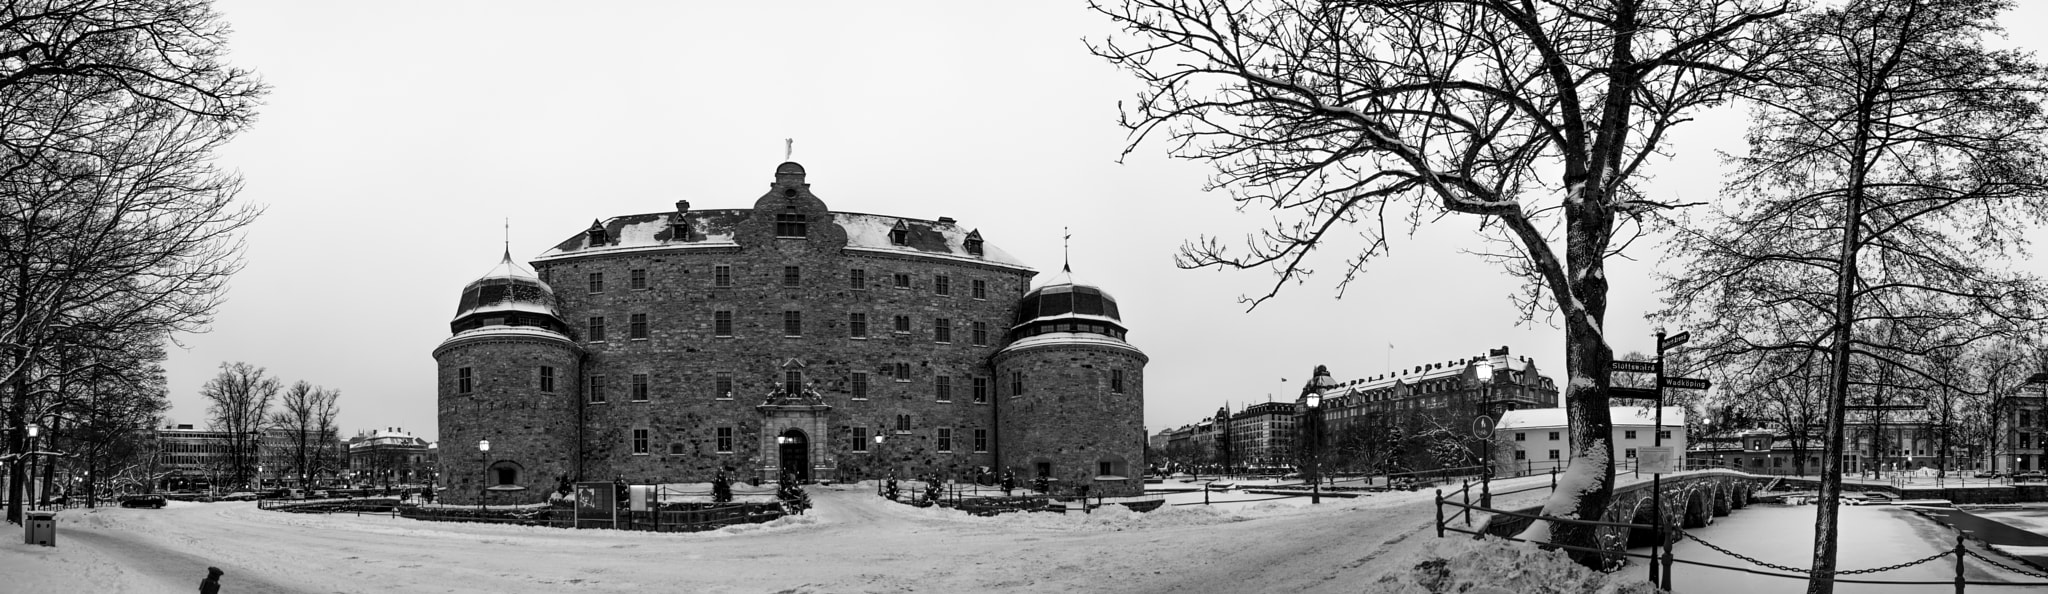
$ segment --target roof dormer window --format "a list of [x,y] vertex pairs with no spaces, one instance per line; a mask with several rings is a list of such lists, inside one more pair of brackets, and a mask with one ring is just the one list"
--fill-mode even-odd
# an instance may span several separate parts
[[608,238],[608,233],[600,221],[594,220],[591,226],[586,232],[589,247],[596,247],[603,246],[609,243]]
[[963,243],[966,250],[970,255],[979,256],[983,255],[983,240],[977,229],[970,232],[966,237]]
[[889,233],[889,238],[892,245],[908,245],[908,233],[909,229],[905,223],[899,221],[892,229]]

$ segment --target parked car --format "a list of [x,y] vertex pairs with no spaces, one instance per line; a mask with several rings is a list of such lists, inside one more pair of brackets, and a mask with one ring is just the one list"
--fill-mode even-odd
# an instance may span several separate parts
[[125,508],[138,508],[147,507],[160,509],[166,506],[167,502],[164,496],[157,494],[133,494],[120,496],[119,505]]
[[1998,478],[2004,475],[1994,470],[1979,470],[1972,476],[1975,478]]
[[257,495],[253,492],[243,491],[239,491],[226,494],[218,498],[219,501],[253,501],[257,499]]
[[2015,482],[2027,481],[2038,481],[2048,479],[2048,473],[2040,470],[2029,470],[2015,473],[2011,476]]

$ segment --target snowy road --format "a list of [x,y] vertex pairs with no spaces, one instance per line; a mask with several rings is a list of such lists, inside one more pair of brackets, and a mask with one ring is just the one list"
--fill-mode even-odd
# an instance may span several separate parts
[[307,515],[262,511],[247,503],[176,503],[164,510],[104,509],[60,513],[59,548],[7,545],[0,549],[0,575],[25,576],[0,590],[32,592],[146,592],[191,590],[210,564],[227,570],[224,592],[775,592],[1025,592],[1118,590],[1140,592],[1357,592],[1385,571],[1415,564],[1409,557],[1426,542],[1441,542],[1427,531],[1432,513],[1428,492],[1384,494],[1314,506],[1270,504],[1232,512],[1190,505],[1142,515],[1110,508],[1091,515],[1019,514],[980,519],[950,510],[914,508],[881,500],[867,486],[813,488],[817,508],[809,516],[703,533],[667,534],[424,522],[380,516]]

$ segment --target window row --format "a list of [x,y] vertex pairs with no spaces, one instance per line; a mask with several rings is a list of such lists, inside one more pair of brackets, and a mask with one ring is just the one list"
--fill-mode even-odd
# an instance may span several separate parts
[[[653,430],[645,428],[633,428],[628,435],[628,445],[631,455],[652,455]],[[714,427],[714,438],[712,443],[715,453],[733,453],[735,444],[735,429],[728,427]],[[880,445],[870,441],[868,427],[852,427],[850,442],[854,453],[869,453]],[[955,428],[939,427],[934,430],[935,450],[940,453],[950,453],[955,450]],[[971,452],[986,454],[989,450],[989,429],[977,428],[969,432]],[[893,433],[902,434],[909,432],[910,415],[898,415],[898,425]],[[685,442],[670,443],[669,455],[681,455],[691,453]],[[882,435],[884,431],[876,430],[875,435]]]
[[[861,312],[849,312],[847,322],[847,338],[862,340],[871,338],[869,313]],[[803,311],[787,310],[782,312],[782,335],[786,337],[805,337],[805,317]],[[728,310],[713,311],[712,332],[714,337],[735,337],[735,312]],[[589,316],[586,321],[586,342],[606,342],[610,336],[608,316]],[[935,318],[931,326],[933,342],[952,344],[956,338],[956,326],[952,318]],[[966,324],[966,338],[973,346],[988,346],[992,336],[989,323],[976,321]],[[630,313],[627,338],[631,340],[646,340],[649,336],[648,315],[643,313]],[[914,331],[911,316],[897,315],[891,319],[890,331],[892,335],[909,335]]]
[[[712,266],[712,284],[714,288],[731,288],[735,286],[732,266],[721,264]],[[779,286],[787,288],[802,288],[804,275],[800,266],[784,265],[781,271]],[[935,295],[950,296],[955,294],[955,280],[950,274],[937,274],[932,277],[931,289]],[[869,281],[869,270],[855,268],[847,270],[848,289],[866,291],[871,288]],[[628,270],[629,290],[645,290],[650,288],[648,269],[637,268]],[[588,272],[586,276],[588,294],[605,294],[607,287],[605,272]],[[984,279],[967,279],[968,296],[974,299],[988,300],[988,281]],[[913,275],[906,272],[889,273],[888,282],[891,287],[908,290],[913,288]],[[541,269],[542,281],[552,282],[551,273],[548,269]]]
[[[983,404],[988,402],[993,388],[991,378],[975,376],[954,376],[941,374],[933,377],[933,397],[938,402],[952,402],[964,389],[964,394],[972,403]],[[586,377],[586,393],[588,402],[595,404],[608,403],[612,397],[609,391],[610,381],[606,375],[591,375]],[[872,392],[870,372],[856,370],[849,378],[850,400],[869,400]],[[629,399],[636,403],[650,400],[648,373],[629,374]],[[734,389],[733,375],[729,372],[717,372],[712,379],[712,393],[715,399],[728,400],[733,399]],[[912,363],[898,362],[883,365],[880,376],[891,378],[897,383],[912,382]],[[785,393],[798,393],[804,389],[805,381],[800,370],[786,370],[781,390]],[[542,367],[543,392],[553,392],[553,367]],[[1015,373],[1013,389],[1021,389],[1021,373]],[[900,396],[906,399],[910,397],[907,391]]]

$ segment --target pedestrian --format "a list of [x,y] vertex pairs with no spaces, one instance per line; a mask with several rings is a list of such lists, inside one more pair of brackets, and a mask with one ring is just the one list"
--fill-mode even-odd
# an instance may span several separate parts
[[218,594],[220,591],[220,585],[219,578],[223,575],[223,571],[217,567],[208,567],[208,576],[200,583],[200,594]]

